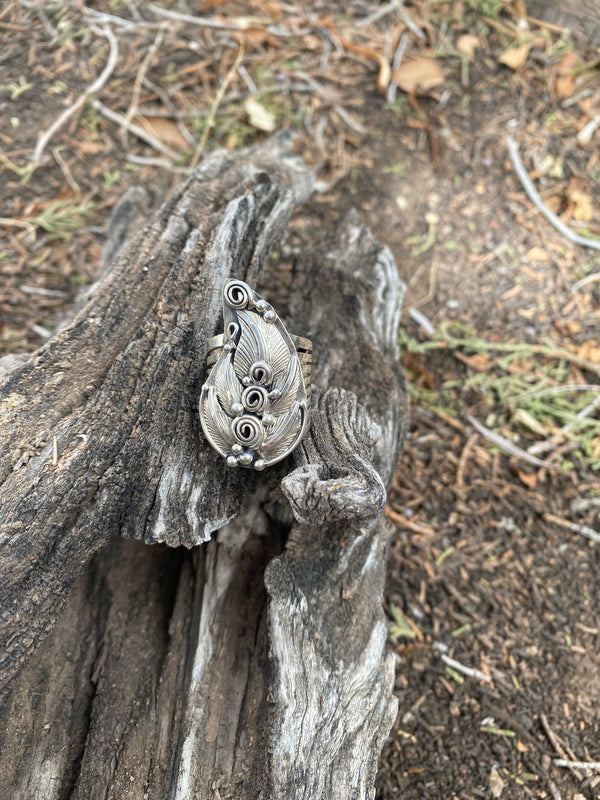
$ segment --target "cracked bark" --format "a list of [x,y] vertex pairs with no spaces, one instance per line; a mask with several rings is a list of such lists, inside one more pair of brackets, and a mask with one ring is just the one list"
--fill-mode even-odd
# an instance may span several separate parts
[[290,458],[263,474],[228,469],[202,438],[196,413],[208,338],[219,330],[221,283],[233,275],[260,289],[262,268],[273,244],[280,244],[294,208],[307,202],[315,181],[307,166],[288,155],[289,142],[280,138],[243,153],[213,155],[144,226],[128,198],[113,222],[100,279],[74,321],[29,359],[0,362],[0,438],[4,455],[0,469],[0,685],[0,771],[11,798],[223,798],[371,798],[378,754],[394,718],[392,658],[385,651],[385,626],[381,609],[387,528],[380,518],[406,420],[406,399],[395,343],[403,291],[390,252],[376,243],[353,214],[332,232],[305,227],[306,249],[295,259],[286,319],[290,330],[314,338],[314,409],[310,435]]

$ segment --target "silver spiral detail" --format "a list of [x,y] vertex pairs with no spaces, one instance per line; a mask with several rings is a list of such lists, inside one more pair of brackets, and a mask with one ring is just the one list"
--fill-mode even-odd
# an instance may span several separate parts
[[238,324],[234,322],[230,322],[227,326],[226,330],[227,334],[227,338],[231,341],[235,340],[239,332],[240,328]]
[[260,415],[263,414],[267,407],[269,402],[268,392],[263,386],[248,386],[242,393],[241,401],[245,409],[249,412]]
[[273,370],[266,362],[258,361],[251,366],[249,373],[249,377],[251,378],[252,382],[258,385],[266,385],[271,383],[273,379]]
[[245,415],[235,418],[231,424],[231,430],[236,441],[245,446],[250,448],[254,448],[262,444],[265,432],[261,421],[256,417],[248,415]]
[[225,304],[233,309],[243,309],[248,306],[252,298],[252,293],[248,285],[242,281],[236,280],[232,280],[224,287],[223,294]]

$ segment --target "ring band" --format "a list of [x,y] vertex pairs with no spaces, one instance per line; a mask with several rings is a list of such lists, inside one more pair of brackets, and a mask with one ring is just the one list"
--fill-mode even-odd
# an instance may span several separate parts
[[223,287],[224,333],[211,337],[208,341],[207,365],[211,371],[201,391],[200,404],[200,418],[204,434],[211,445],[225,459],[230,467],[239,466],[261,470],[280,461],[292,452],[306,434],[309,424],[311,390],[312,342],[304,337],[290,334],[270,304],[242,280],[230,280]]

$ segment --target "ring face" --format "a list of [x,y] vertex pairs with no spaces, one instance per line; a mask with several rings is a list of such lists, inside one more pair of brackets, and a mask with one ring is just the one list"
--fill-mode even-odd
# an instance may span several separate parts
[[270,304],[241,280],[230,280],[223,287],[223,309],[225,333],[210,340],[208,362],[212,369],[201,391],[200,404],[200,419],[205,436],[216,451],[225,458],[229,467],[239,466],[261,470],[285,458],[299,443],[309,427],[311,344],[308,340],[290,335]]

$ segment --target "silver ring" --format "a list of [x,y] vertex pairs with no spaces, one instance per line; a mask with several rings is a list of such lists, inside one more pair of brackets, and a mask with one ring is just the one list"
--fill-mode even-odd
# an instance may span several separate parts
[[205,436],[213,448],[233,467],[239,466],[261,470],[280,461],[292,452],[306,434],[309,424],[311,388],[312,342],[307,338],[290,334],[270,304],[242,280],[229,280],[223,287],[224,333],[213,337],[208,342],[207,364],[211,371],[201,391],[200,404],[200,419]]

